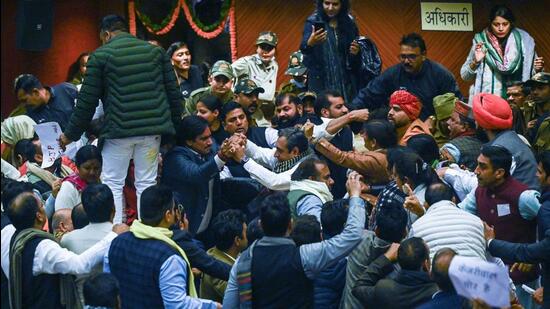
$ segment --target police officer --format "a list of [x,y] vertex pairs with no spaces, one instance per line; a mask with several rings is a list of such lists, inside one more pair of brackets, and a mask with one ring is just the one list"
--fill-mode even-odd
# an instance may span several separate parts
[[298,51],[291,54],[288,65],[285,75],[291,76],[291,79],[286,83],[281,86],[280,93],[292,93],[296,95],[307,91],[307,68],[303,64],[303,54],[299,51]]
[[257,85],[265,90],[264,93],[259,93],[259,110],[255,113],[254,118],[258,120],[259,125],[266,126],[270,125],[269,121],[273,115],[274,107],[273,103],[275,95],[277,74],[278,72],[278,65],[275,59],[276,48],[278,40],[277,35],[273,32],[266,31],[260,33],[256,41],[256,54],[245,56],[236,60],[232,65],[237,79],[248,78],[254,81]]
[[232,91],[233,83],[235,76],[230,63],[223,60],[219,60],[212,66],[208,80],[209,82],[209,86],[198,89],[192,92],[189,98],[185,102],[185,113],[192,115],[196,113],[196,105],[200,99],[208,95],[213,95],[219,98],[224,104],[232,100],[234,95]]

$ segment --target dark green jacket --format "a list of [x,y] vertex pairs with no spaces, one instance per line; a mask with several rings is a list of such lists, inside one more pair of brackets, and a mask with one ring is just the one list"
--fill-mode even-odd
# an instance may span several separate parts
[[78,140],[89,124],[101,98],[105,113],[105,124],[100,134],[101,138],[109,139],[151,135],[175,134],[175,127],[180,120],[181,110],[181,97],[172,66],[163,49],[150,44],[133,36],[127,32],[122,32],[91,54],[87,65],[87,69],[81,89],[79,93],[76,106],[64,134],[73,141]]

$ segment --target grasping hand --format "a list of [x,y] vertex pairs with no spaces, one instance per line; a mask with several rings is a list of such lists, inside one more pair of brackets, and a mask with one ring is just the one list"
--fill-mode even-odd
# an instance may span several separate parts
[[400,244],[398,243],[392,243],[388,249],[384,254],[387,259],[391,262],[393,263],[393,262],[397,261],[397,255]]
[[61,133],[59,141],[60,147],[64,150],[66,149],[66,145],[70,144],[72,141],[63,133]]
[[314,128],[314,124],[310,122],[309,118],[306,123],[301,128],[308,140],[309,140],[310,142],[313,137]]
[[348,179],[346,183],[346,187],[350,197],[359,197],[361,193],[362,185],[362,176],[356,172],[353,172],[349,174]]
[[349,112],[348,116],[349,114],[350,121],[355,122],[365,122],[369,120],[369,110],[367,109],[361,109],[357,110],[354,110],[350,112]]
[[112,231],[116,233],[117,234],[121,234],[125,232],[129,231],[129,226],[123,223],[121,223],[113,225]]
[[544,289],[545,288],[541,287],[537,289],[532,296],[533,300],[534,298],[535,303],[540,304],[538,305],[543,305],[543,293]]
[[517,269],[521,272],[526,273],[531,271],[534,266],[533,264],[521,263],[516,263],[518,262],[514,263],[510,269],[510,272],[512,272]]
[[424,207],[421,204],[417,197],[415,196],[413,191],[408,184],[403,185],[405,186],[408,196],[407,196],[403,205],[405,209],[406,209],[413,213],[419,217],[423,215],[424,215],[425,211]]
[[218,152],[218,154],[219,158],[225,162],[227,162],[231,157],[231,152],[232,146],[230,141],[228,140],[230,139],[225,139],[222,144]]
[[488,241],[495,238],[495,234],[494,229],[491,225],[490,227],[486,222],[483,222],[484,228],[484,236],[486,240],[487,241]]
[[231,145],[230,154],[232,159],[238,163],[244,158],[245,154],[245,146],[243,146],[237,143],[233,142],[229,145]]
[[534,61],[534,68],[535,72],[542,72],[544,68],[544,61],[543,57],[536,57]]
[[246,146],[247,140],[247,136],[241,133],[234,133],[229,139],[231,143],[235,143],[240,145],[242,146]]
[[56,198],[61,186],[63,180],[62,179],[58,179],[52,183],[52,195],[55,199]]
[[312,24],[312,32],[309,38],[308,37],[307,45],[311,47],[318,44],[323,43],[327,38],[327,32],[323,29],[322,28],[317,30],[315,30],[315,28]]

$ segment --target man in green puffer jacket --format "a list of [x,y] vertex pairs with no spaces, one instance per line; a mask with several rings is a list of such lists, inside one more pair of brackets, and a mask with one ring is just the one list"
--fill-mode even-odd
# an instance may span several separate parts
[[116,15],[109,15],[103,18],[100,27],[100,38],[103,45],[91,54],[89,59],[82,87],[79,93],[76,106],[67,126],[60,139],[60,143],[63,147],[72,141],[78,140],[89,125],[100,98],[105,112],[105,124],[100,133],[100,146],[102,150],[103,162],[101,178],[102,182],[110,187],[114,196],[116,211],[114,223],[120,223],[123,219],[123,202],[122,191],[128,169],[130,159],[134,159],[135,171],[135,183],[138,199],[138,215],[140,196],[144,189],[156,183],[159,150],[161,135],[173,135],[181,114],[181,99],[172,66],[163,49],[136,38],[127,32],[126,20]]

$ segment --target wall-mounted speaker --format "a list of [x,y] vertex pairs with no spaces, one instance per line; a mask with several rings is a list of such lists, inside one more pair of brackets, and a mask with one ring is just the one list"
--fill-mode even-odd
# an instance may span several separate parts
[[16,48],[31,51],[42,51],[51,47],[53,22],[53,15],[54,7],[53,0],[18,0],[17,4],[16,25]]

